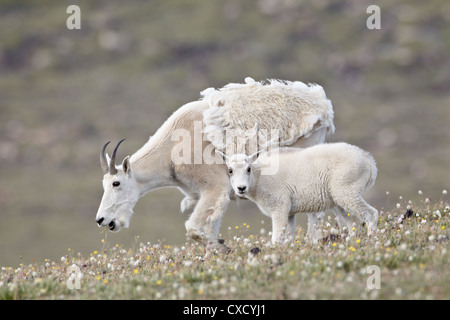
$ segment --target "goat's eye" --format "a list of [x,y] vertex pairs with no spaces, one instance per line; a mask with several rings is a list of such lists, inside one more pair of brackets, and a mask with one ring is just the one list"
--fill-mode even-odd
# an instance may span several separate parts
[[247,170],[248,173],[252,172],[251,171],[251,167],[248,167]]
[[230,169],[228,170],[229,174],[232,174],[234,172],[232,171],[234,170]]
[[120,182],[119,181],[115,181],[112,183],[113,187],[116,187],[120,186]]

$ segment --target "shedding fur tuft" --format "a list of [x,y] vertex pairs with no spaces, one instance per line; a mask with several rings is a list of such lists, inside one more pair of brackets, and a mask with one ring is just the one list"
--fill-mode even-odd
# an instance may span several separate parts
[[227,140],[225,136],[230,130],[234,130],[236,135],[248,140],[256,133],[255,128],[265,132],[278,131],[276,142],[266,138],[265,148],[275,143],[281,146],[288,146],[294,143],[300,138],[306,138],[317,130],[326,128],[327,135],[333,134],[335,129],[333,122],[334,113],[331,102],[327,98],[325,92],[321,86],[316,84],[308,84],[298,81],[285,81],[273,79],[269,79],[264,82],[257,82],[248,76],[243,83],[231,83],[219,89],[209,88],[201,92],[202,100],[208,102],[209,108],[204,111],[204,132],[208,140],[219,150],[236,150],[236,140]]

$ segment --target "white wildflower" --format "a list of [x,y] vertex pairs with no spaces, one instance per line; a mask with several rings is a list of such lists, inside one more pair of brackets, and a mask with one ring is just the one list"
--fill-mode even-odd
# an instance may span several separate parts
[[141,264],[141,260],[139,259],[137,260],[133,263],[134,268],[135,267],[142,265]]

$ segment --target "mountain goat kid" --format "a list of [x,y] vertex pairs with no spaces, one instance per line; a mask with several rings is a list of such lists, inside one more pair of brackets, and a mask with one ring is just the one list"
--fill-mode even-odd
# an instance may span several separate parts
[[[328,209],[337,210],[342,217],[347,212],[365,222],[368,228],[368,233],[373,234],[376,230],[379,213],[362,198],[362,194],[373,186],[377,175],[377,169],[373,157],[367,152],[355,146],[344,143],[330,143],[312,146],[304,149],[296,148],[280,148],[263,153],[258,157],[257,153],[250,156],[242,154],[236,154],[229,156],[217,151],[223,157],[228,168],[231,186],[238,196],[247,198],[255,202],[263,213],[272,219],[272,243],[281,242],[286,239],[284,230],[287,225],[291,236],[295,233],[295,213],[318,213]],[[278,167],[276,174],[264,174],[264,170],[269,167],[274,168]],[[312,242],[317,242],[320,234],[314,232]]]

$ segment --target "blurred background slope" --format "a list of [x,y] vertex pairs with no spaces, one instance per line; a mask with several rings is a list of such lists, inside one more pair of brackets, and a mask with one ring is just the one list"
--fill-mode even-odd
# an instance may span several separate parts
[[[441,198],[443,189],[449,188],[450,130],[450,3],[444,0],[420,1],[294,1],[290,0],[228,1],[50,1],[11,1],[0,1],[0,266],[13,265],[62,256],[70,248],[75,252],[88,253],[99,248],[104,237],[94,220],[102,192],[98,152],[106,141],[128,138],[121,148],[119,158],[131,154],[144,144],[170,114],[182,105],[199,98],[199,92],[208,87],[221,87],[230,82],[242,82],[247,75],[259,80],[274,78],[318,83],[323,86],[334,107],[336,132],[330,141],[346,141],[360,146],[373,154],[379,166],[379,178],[367,199],[379,208],[392,209],[401,194],[406,199]],[[162,189],[151,193],[138,202],[130,229],[107,235],[108,242],[131,246],[137,234],[141,242],[163,240],[170,244],[185,242],[184,216],[178,213],[182,195],[175,189]],[[267,221],[263,228],[270,230],[270,224],[251,203],[241,201],[230,206],[221,228],[224,238],[228,226],[250,224],[250,232],[259,232],[262,220]],[[68,30],[66,7],[75,3],[81,7],[81,30]],[[367,8],[372,3],[381,7],[381,30],[366,29]],[[416,193],[423,189],[423,197]]]

